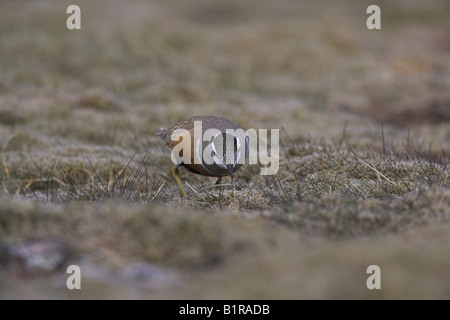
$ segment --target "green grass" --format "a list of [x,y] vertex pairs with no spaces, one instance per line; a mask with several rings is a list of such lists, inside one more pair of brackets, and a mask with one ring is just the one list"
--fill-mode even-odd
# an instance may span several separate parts
[[[450,210],[449,141],[450,25],[446,1],[382,3],[382,31],[367,31],[365,24],[367,3],[268,1],[219,1],[166,2],[116,1],[77,2],[82,11],[82,31],[68,31],[65,26],[67,1],[27,1],[27,11],[14,1],[4,1],[0,17],[0,238],[0,297],[111,298],[450,298],[450,280],[448,250]],[[217,115],[229,118],[248,128],[280,128],[280,170],[276,176],[259,176],[259,166],[244,166],[236,175],[236,211],[231,187],[215,188],[214,180],[182,171],[181,178],[190,197],[184,200],[171,174],[169,151],[155,132],[192,115]],[[80,293],[65,290],[64,266],[50,274],[36,271],[20,272],[11,250],[35,241],[55,241],[67,249],[69,262],[79,264],[85,272]],[[124,274],[130,265],[146,262],[176,275],[174,282],[143,288]],[[382,270],[382,291],[368,291],[365,286],[367,265],[378,264]]]

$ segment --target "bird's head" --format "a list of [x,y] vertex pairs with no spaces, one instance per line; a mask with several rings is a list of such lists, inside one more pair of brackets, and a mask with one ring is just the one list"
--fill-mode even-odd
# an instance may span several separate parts
[[233,178],[234,170],[238,160],[238,156],[240,151],[240,144],[238,140],[234,135],[227,133],[221,132],[215,136],[213,140],[212,147],[211,155],[217,165],[222,168],[228,170],[229,173],[232,179]]

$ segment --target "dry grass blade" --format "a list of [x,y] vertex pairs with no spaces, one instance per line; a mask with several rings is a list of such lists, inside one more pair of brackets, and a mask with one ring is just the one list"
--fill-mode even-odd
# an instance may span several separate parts
[[154,195],[151,199],[150,202],[154,201],[157,196],[158,196],[162,189],[165,185],[167,181],[165,179],[161,184],[160,186]]
[[196,188],[193,188],[187,181],[186,184],[197,196],[201,196],[200,195],[195,189]]
[[233,184],[217,184],[219,185],[214,184],[213,185],[207,186],[202,188],[197,191],[199,192],[206,191],[206,190],[219,188],[229,186],[233,186]]
[[392,181],[383,174],[378,170],[374,167],[369,164],[358,156],[359,160],[368,167],[373,170],[379,175],[384,178],[384,179],[392,184],[392,185],[397,186],[399,186],[394,182]]
[[232,179],[233,189],[233,207],[234,211],[237,211],[238,209],[236,199],[236,192],[235,183],[234,179]]
[[9,174],[9,170],[6,162],[5,154],[3,152],[2,157],[2,163],[4,171],[6,178],[7,179],[9,179],[10,178]]
[[294,171],[295,172],[291,174],[285,178],[280,181],[280,183],[282,183],[286,181],[287,181],[292,178],[296,178],[297,181],[296,175],[308,165],[310,161],[308,161],[305,163],[299,168]]

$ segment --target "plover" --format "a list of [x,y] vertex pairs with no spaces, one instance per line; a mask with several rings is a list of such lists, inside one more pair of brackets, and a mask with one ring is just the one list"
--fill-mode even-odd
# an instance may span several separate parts
[[[244,132],[241,126],[235,122],[218,116],[195,116],[182,121],[171,128],[163,129],[157,133],[165,142],[171,150],[183,148],[179,155],[182,157],[183,150],[190,150],[190,156],[183,158],[191,161],[183,161],[174,165],[172,172],[175,179],[179,186],[184,197],[188,196],[187,195],[179,177],[179,166],[183,166],[191,172],[200,175],[220,178],[215,183],[220,184],[222,177],[230,176],[233,181],[235,171],[239,170],[242,165],[248,157],[249,145],[248,140],[245,136],[233,133],[241,129],[243,134]],[[201,137],[195,137],[194,132],[194,123],[201,124]],[[204,133],[210,129],[214,129],[211,137],[211,141],[203,141]],[[210,158],[208,162],[203,156],[205,152]],[[185,129],[181,131],[176,129]]]

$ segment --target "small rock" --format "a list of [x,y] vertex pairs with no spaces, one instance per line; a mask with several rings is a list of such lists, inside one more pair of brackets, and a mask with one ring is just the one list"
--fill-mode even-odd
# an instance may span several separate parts
[[69,246],[61,242],[50,240],[30,240],[24,243],[13,245],[0,245],[0,265],[4,266],[6,270],[18,275],[32,275],[40,273],[50,273],[61,269],[66,265],[68,260],[72,257],[72,250],[70,250]]
[[173,272],[169,270],[151,264],[146,262],[139,262],[126,266],[121,272],[121,278],[127,283],[139,287],[139,289],[152,289],[170,286],[178,280],[178,276]]

